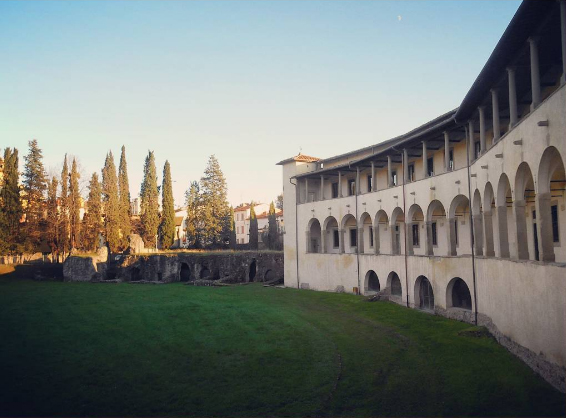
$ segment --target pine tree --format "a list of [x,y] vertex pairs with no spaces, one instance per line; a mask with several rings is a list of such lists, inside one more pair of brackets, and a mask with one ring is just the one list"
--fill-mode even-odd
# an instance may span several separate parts
[[18,182],[19,177],[18,166],[18,149],[14,149],[6,148],[4,152],[4,166],[3,179],[0,191],[0,253],[4,253],[14,254],[23,252],[21,248],[22,240],[20,225],[20,221],[23,213]]
[[111,150],[107,155],[104,167],[102,171],[102,188],[104,204],[104,226],[106,239],[111,252],[120,252],[119,219],[119,207],[118,192],[116,170],[113,157]]
[[186,228],[186,235],[189,246],[196,248],[201,248],[202,244],[202,232],[203,228],[202,211],[202,204],[199,183],[195,181],[191,182],[189,190],[185,194],[185,204],[187,208],[187,216],[185,228]]
[[58,187],[58,182],[57,178],[53,177],[48,185],[47,210],[47,227],[46,240],[51,249],[51,253],[56,255],[58,260],[59,247],[59,243],[58,241],[60,236],[59,231],[60,222],[57,193]]
[[169,161],[166,161],[164,166],[162,188],[161,187],[162,195],[162,213],[161,222],[159,228],[159,232],[160,242],[163,249],[169,249],[173,244],[175,236],[175,215],[171,173]]
[[258,224],[256,215],[253,202],[252,202],[250,210],[250,215],[249,238],[249,245],[250,249],[254,250],[258,250]]
[[236,248],[236,233],[234,215],[234,209],[231,205],[230,208],[230,248],[233,250],[237,249]]
[[120,239],[120,246],[122,250],[126,249],[128,245],[128,238],[131,233],[131,214],[130,199],[129,184],[125,151],[125,147],[122,145],[118,178],[119,195],[120,229],[121,236]]
[[155,164],[155,159],[153,151],[149,151],[145,161],[144,170],[144,178],[141,187],[140,198],[141,196],[141,220],[143,231],[143,237],[145,245],[150,248],[156,246],[156,238],[159,223],[157,178]]
[[70,250],[70,233],[69,214],[70,214],[68,185],[69,185],[69,173],[67,161],[67,155],[65,154],[61,176],[60,185],[61,183],[60,208],[60,223],[59,230],[58,247],[64,257]]
[[101,199],[102,195],[102,190],[96,173],[93,173],[89,185],[89,193],[87,203],[87,211],[85,214],[83,221],[83,228],[84,232],[82,241],[84,249],[88,251],[95,251],[98,246],[98,237],[103,228],[102,215],[102,203]]
[[80,176],[78,172],[76,160],[77,159],[73,158],[72,166],[69,181],[69,210],[70,238],[70,242],[71,248],[80,248],[80,212],[81,200],[78,181]]
[[37,143],[37,140],[28,141],[29,147],[29,151],[25,158],[25,163],[23,177],[23,182],[27,203],[25,207],[25,212],[26,218],[25,222],[26,244],[26,251],[33,252],[38,251],[42,233],[41,226],[45,205],[45,192],[47,188],[45,173],[42,160],[42,152]]
[[203,209],[203,219],[204,223],[203,240],[205,245],[217,245],[223,242],[223,237],[229,236],[229,206],[227,200],[227,188],[226,181],[215,156],[211,155],[201,181],[201,185]]
[[268,248],[273,251],[276,247],[278,236],[278,228],[276,218],[275,206],[273,202],[271,202],[269,210],[268,219]]

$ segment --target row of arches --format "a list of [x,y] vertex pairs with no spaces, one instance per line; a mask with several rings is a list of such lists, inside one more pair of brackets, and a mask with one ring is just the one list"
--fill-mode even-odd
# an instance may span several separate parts
[[[472,300],[469,288],[465,281],[459,277],[454,277],[449,282],[446,289],[446,308],[458,308],[468,310],[472,310]],[[433,286],[426,276],[420,274],[415,281],[414,288],[414,303],[417,308],[428,311],[434,311],[435,306]],[[402,296],[402,288],[400,279],[397,273],[392,270],[387,277],[385,285],[392,297],[401,300]],[[379,279],[375,271],[370,270],[365,274],[364,289],[366,295],[371,295],[380,292],[381,288]]]
[[[380,210],[373,216],[364,211],[357,220],[353,214],[346,214],[340,221],[332,215],[323,220],[312,218],[307,225],[307,252],[320,253],[404,254],[406,246],[407,255],[449,256],[468,255],[472,254],[472,233],[474,238],[475,252],[479,256],[550,261],[557,261],[555,248],[565,239],[565,232],[559,217],[565,206],[566,177],[562,158],[555,147],[548,147],[543,155],[539,169],[537,182],[527,161],[520,164],[515,175],[513,188],[507,174],[502,173],[494,185],[489,181],[474,190],[471,205],[467,196],[460,194],[453,198],[447,209],[440,200],[432,200],[425,209],[417,204],[410,205],[406,215],[401,207],[396,207],[389,216],[384,210]],[[566,253],[559,253],[558,261],[565,261]],[[472,232],[472,218],[474,227]]]

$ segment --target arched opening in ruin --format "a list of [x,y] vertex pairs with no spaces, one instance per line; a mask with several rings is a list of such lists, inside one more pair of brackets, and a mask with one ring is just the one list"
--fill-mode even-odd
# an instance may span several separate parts
[[415,302],[420,310],[434,311],[434,296],[432,286],[430,282],[426,277],[421,275],[417,279],[415,283]]
[[388,275],[387,282],[387,286],[388,288],[389,286],[391,295],[401,297],[402,295],[402,288],[400,279],[397,273],[393,271]]
[[369,270],[366,274],[365,279],[365,293],[368,294],[374,294],[380,291],[380,285],[379,280],[377,275],[373,270]]
[[141,272],[139,268],[137,267],[133,267],[131,271],[130,281],[137,281],[141,280]]
[[272,269],[268,269],[265,273],[264,277],[264,281],[270,281],[276,279],[276,276]]
[[181,263],[180,271],[179,276],[180,278],[180,282],[187,282],[191,280],[191,275],[192,277],[190,266],[186,263]]
[[250,282],[253,282],[257,272],[257,269],[256,260],[254,259],[251,264],[250,264],[248,277]]
[[200,279],[210,279],[211,274],[210,270],[206,267],[203,267],[200,272]]
[[447,302],[447,307],[451,307],[460,308],[468,310],[472,310],[472,304],[471,295],[468,287],[464,280],[458,277],[451,279],[448,285],[447,290],[446,298]]

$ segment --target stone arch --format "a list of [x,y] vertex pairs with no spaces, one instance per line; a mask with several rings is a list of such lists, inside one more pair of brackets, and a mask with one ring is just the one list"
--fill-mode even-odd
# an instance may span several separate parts
[[276,278],[276,276],[275,272],[272,271],[274,270],[269,269],[265,272],[264,277],[264,281],[266,282],[277,279]]
[[485,244],[485,255],[488,257],[495,257],[494,232],[493,216],[496,210],[493,188],[490,182],[487,182],[484,189],[483,206],[483,228]]
[[446,304],[447,308],[459,308],[468,310],[472,310],[472,303],[471,294],[468,286],[464,280],[458,277],[454,277],[449,283],[447,287],[446,294]]
[[566,203],[565,199],[566,179],[564,160],[558,150],[554,146],[549,146],[543,153],[538,169],[538,182],[537,186],[538,190],[536,201],[538,233],[540,248],[540,260],[547,262],[559,261],[563,263],[566,259],[566,255],[563,251],[557,255],[555,252],[554,243],[560,243],[564,246],[563,242],[566,237],[563,215],[560,220],[560,207],[564,207]]
[[373,252],[374,244],[374,236],[372,219],[368,212],[364,212],[360,217],[359,223],[358,234],[358,244],[360,253],[369,253]]
[[340,248],[340,241],[339,226],[337,221],[334,216],[329,216],[323,221],[322,237],[323,243],[322,245],[325,253],[338,253]]
[[369,270],[366,274],[364,284],[365,294],[374,294],[380,291],[380,283],[377,275],[374,270]]
[[347,214],[342,218],[341,225],[341,240],[343,244],[341,252],[346,253],[356,253],[358,248],[358,238],[357,221],[353,214]]
[[474,232],[473,230],[474,238],[475,254],[480,256],[483,255],[484,242],[483,225],[483,212],[482,201],[480,192],[477,188],[474,192],[472,199],[472,214],[473,224]]
[[470,203],[467,196],[460,194],[453,199],[450,206],[448,222],[449,226],[449,240],[448,255],[454,256],[456,255],[471,254],[470,217]]
[[512,193],[509,180],[506,174],[502,173],[498,182],[497,192],[495,197],[496,205],[497,226],[499,247],[498,252],[499,257],[504,258],[510,258],[510,242],[512,242],[512,237],[510,233],[515,228],[509,228],[509,219],[512,219],[512,206],[513,202]]
[[387,232],[388,231],[389,219],[387,214],[384,210],[380,210],[375,214],[374,225],[374,248],[375,254],[387,254],[390,250],[390,242],[386,239],[388,235]]
[[393,296],[401,298],[402,296],[402,288],[401,281],[398,274],[394,271],[391,271],[388,276],[387,279],[386,283],[386,287],[390,289],[390,293],[392,297]]
[[193,278],[191,270],[188,264],[184,262],[181,262],[179,272],[179,281],[182,282],[187,282],[191,280]]
[[391,217],[391,254],[399,255],[400,254],[404,254],[404,240],[405,236],[404,229],[405,219],[402,207],[396,207],[393,211]]
[[427,233],[426,242],[426,255],[443,255],[447,253],[448,243],[448,231],[446,211],[445,212],[444,205],[438,200],[432,200],[427,208],[426,221],[426,229]]
[[249,267],[248,276],[249,282],[253,282],[256,276],[257,270],[257,263],[255,259],[253,259]]
[[426,276],[421,275],[416,278],[414,291],[415,293],[415,306],[420,309],[424,310],[433,311],[434,309],[434,293],[432,285]]
[[322,248],[322,229],[320,223],[317,218],[312,218],[308,224],[306,235],[307,242],[306,243],[307,252],[312,253],[317,253],[324,252]]
[[139,267],[133,267],[131,270],[130,281],[138,281],[142,280],[141,271]]
[[421,232],[425,223],[424,213],[418,204],[412,204],[408,211],[406,226],[407,231],[406,235],[407,239],[407,247],[408,255],[412,255],[416,254],[421,255],[425,254],[424,236]]
[[539,256],[537,233],[533,233],[536,229],[536,219],[531,218],[530,224],[530,228],[527,227],[527,212],[536,216],[535,203],[535,191],[534,182],[531,170],[527,162],[522,162],[519,166],[515,178],[515,198],[513,204],[517,243],[517,259],[527,259],[538,260]]
[[200,279],[209,280],[211,279],[211,271],[205,266],[203,266],[200,271]]

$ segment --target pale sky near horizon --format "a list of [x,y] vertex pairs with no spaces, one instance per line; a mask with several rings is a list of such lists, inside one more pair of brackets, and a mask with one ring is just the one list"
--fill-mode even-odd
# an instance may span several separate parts
[[86,182],[94,171],[100,173],[107,151],[112,150],[117,166],[122,144],[126,146],[131,196],[139,195],[144,160],[149,148],[155,152],[160,183],[164,160],[171,162],[176,206],[181,206],[190,181],[200,179],[210,154],[216,154],[228,183],[228,200],[233,205],[250,200],[270,202],[282,191],[281,167],[274,164],[299,152],[323,158],[375,144],[410,130],[458,106],[488,58],[521,2],[517,1],[434,1],[50,1],[0,2],[0,148],[15,147],[25,156],[29,139],[36,138],[43,151],[46,170],[59,172],[65,152],[79,158]]

